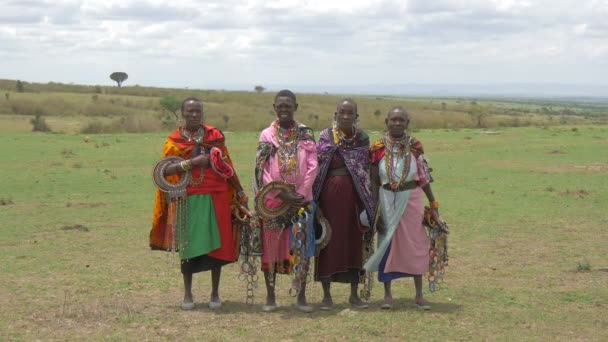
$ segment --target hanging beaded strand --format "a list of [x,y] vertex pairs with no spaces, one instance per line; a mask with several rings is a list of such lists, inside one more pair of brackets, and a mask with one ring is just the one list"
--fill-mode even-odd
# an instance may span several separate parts
[[[387,175],[391,189],[395,192],[404,183],[409,173],[411,155],[408,148],[406,140],[407,136],[404,133],[403,137],[397,138],[393,138],[387,133],[384,139],[385,143],[385,166]],[[405,157],[404,164],[404,168],[400,175],[397,175],[397,167],[398,159],[402,158]]]
[[190,142],[195,141],[199,145],[203,138],[204,131],[202,127],[199,127],[197,131],[196,132],[192,132],[183,127],[180,127],[180,133],[184,139],[185,139]]
[[299,162],[298,157],[297,124],[289,128],[283,128],[275,121],[274,123],[275,127],[275,131],[278,142],[277,156],[278,158],[279,170],[282,175],[289,175],[298,171]]

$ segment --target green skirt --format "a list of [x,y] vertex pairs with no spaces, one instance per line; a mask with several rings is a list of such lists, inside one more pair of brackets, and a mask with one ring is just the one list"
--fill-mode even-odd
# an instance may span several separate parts
[[194,273],[208,270],[215,267],[227,264],[228,262],[207,256],[208,253],[221,247],[221,240],[216,218],[215,211],[211,195],[207,194],[189,195],[187,201],[187,229],[186,233],[188,243],[180,250],[181,266],[182,273]]

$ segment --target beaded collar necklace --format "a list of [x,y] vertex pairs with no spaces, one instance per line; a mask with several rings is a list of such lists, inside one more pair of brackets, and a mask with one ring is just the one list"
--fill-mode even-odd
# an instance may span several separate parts
[[[391,137],[388,132],[383,139],[385,146],[385,167],[390,186],[393,191],[397,190],[405,181],[409,173],[411,156],[408,145],[409,137],[404,133],[401,137],[395,138]],[[405,157],[403,171],[400,175],[397,175],[397,159]]]
[[184,139],[185,139],[190,142],[195,141],[198,145],[202,142],[204,135],[204,131],[202,127],[199,127],[197,131],[193,132],[190,131],[184,127],[180,127],[180,133]]
[[277,152],[280,175],[288,175],[298,171],[298,151],[297,128],[297,124],[294,122],[292,126],[285,128],[281,127],[277,120],[273,123],[275,130],[275,134],[277,138],[278,144]]
[[356,128],[352,128],[353,133],[351,137],[352,138],[347,138],[345,134],[339,128],[335,127],[333,127],[334,143],[339,146],[342,147],[353,147],[355,144],[358,132]]

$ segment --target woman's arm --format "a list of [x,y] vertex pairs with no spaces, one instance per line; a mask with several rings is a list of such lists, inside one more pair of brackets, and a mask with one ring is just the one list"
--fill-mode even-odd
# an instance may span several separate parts
[[431,217],[432,217],[434,221],[441,225],[442,223],[439,212],[439,202],[437,201],[436,200],[432,191],[430,183],[427,183],[426,185],[422,187],[422,189],[427,197],[429,204]]
[[211,166],[207,155],[202,154],[190,159],[185,160],[179,163],[175,163],[170,165],[166,167],[165,172],[165,176],[173,175],[179,173],[183,173],[191,169],[195,166],[199,165],[203,168]]

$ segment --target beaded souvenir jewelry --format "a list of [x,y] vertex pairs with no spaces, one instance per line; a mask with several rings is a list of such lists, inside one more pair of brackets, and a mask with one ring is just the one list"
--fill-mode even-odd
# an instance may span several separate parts
[[204,131],[202,127],[199,127],[197,131],[196,132],[192,132],[188,130],[184,127],[180,127],[180,133],[186,140],[190,142],[195,141],[199,145],[202,141],[204,135]]
[[274,122],[275,128],[275,132],[278,143],[277,153],[279,168],[279,172],[283,175],[291,174],[298,171],[298,151],[297,128],[297,124],[289,128],[282,128],[276,121]]
[[351,138],[347,138],[345,134],[339,128],[335,127],[333,127],[334,143],[341,147],[353,147],[355,144],[357,136],[357,129],[353,127],[352,131],[352,135]]
[[[257,272],[259,266],[258,259],[263,253],[261,231],[259,217],[255,214],[248,213],[248,210],[238,203],[236,206],[233,206],[233,215],[238,222],[240,227],[241,236],[240,243],[240,272],[238,279],[246,283],[246,304],[251,306],[254,302],[254,289],[257,288],[257,283],[259,279]],[[242,217],[240,215],[241,211],[246,214]]]
[[445,266],[448,266],[448,239],[449,229],[446,221],[438,222],[434,221],[431,215],[429,207],[425,207],[424,213],[423,224],[426,230],[430,240],[429,259],[429,270],[426,275],[429,285],[429,291],[432,292],[437,291],[439,284],[443,282],[445,274]]
[[255,199],[255,208],[256,212],[265,222],[273,220],[278,218],[287,216],[291,209],[288,203],[284,202],[277,208],[268,208],[265,204],[265,199],[269,192],[275,190],[291,192],[295,192],[295,185],[282,181],[273,181],[264,185],[259,191]]
[[[405,134],[399,138],[392,138],[388,134],[384,137],[385,149],[385,163],[386,173],[389,180],[389,185],[393,191],[397,190],[405,181],[409,172],[410,166],[411,154],[407,145],[407,137]],[[397,159],[405,157],[404,164],[404,170],[398,177],[397,172]]]
[[161,191],[169,195],[169,203],[167,223],[167,227],[169,228],[170,246],[169,250],[172,251],[184,250],[188,244],[186,232],[187,224],[187,207],[186,203],[187,193],[186,189],[191,180],[191,172],[184,172],[177,183],[171,183],[165,177],[165,170],[170,165],[183,162],[185,160],[176,156],[168,156],[157,162],[153,170],[153,181],[156,187]]

